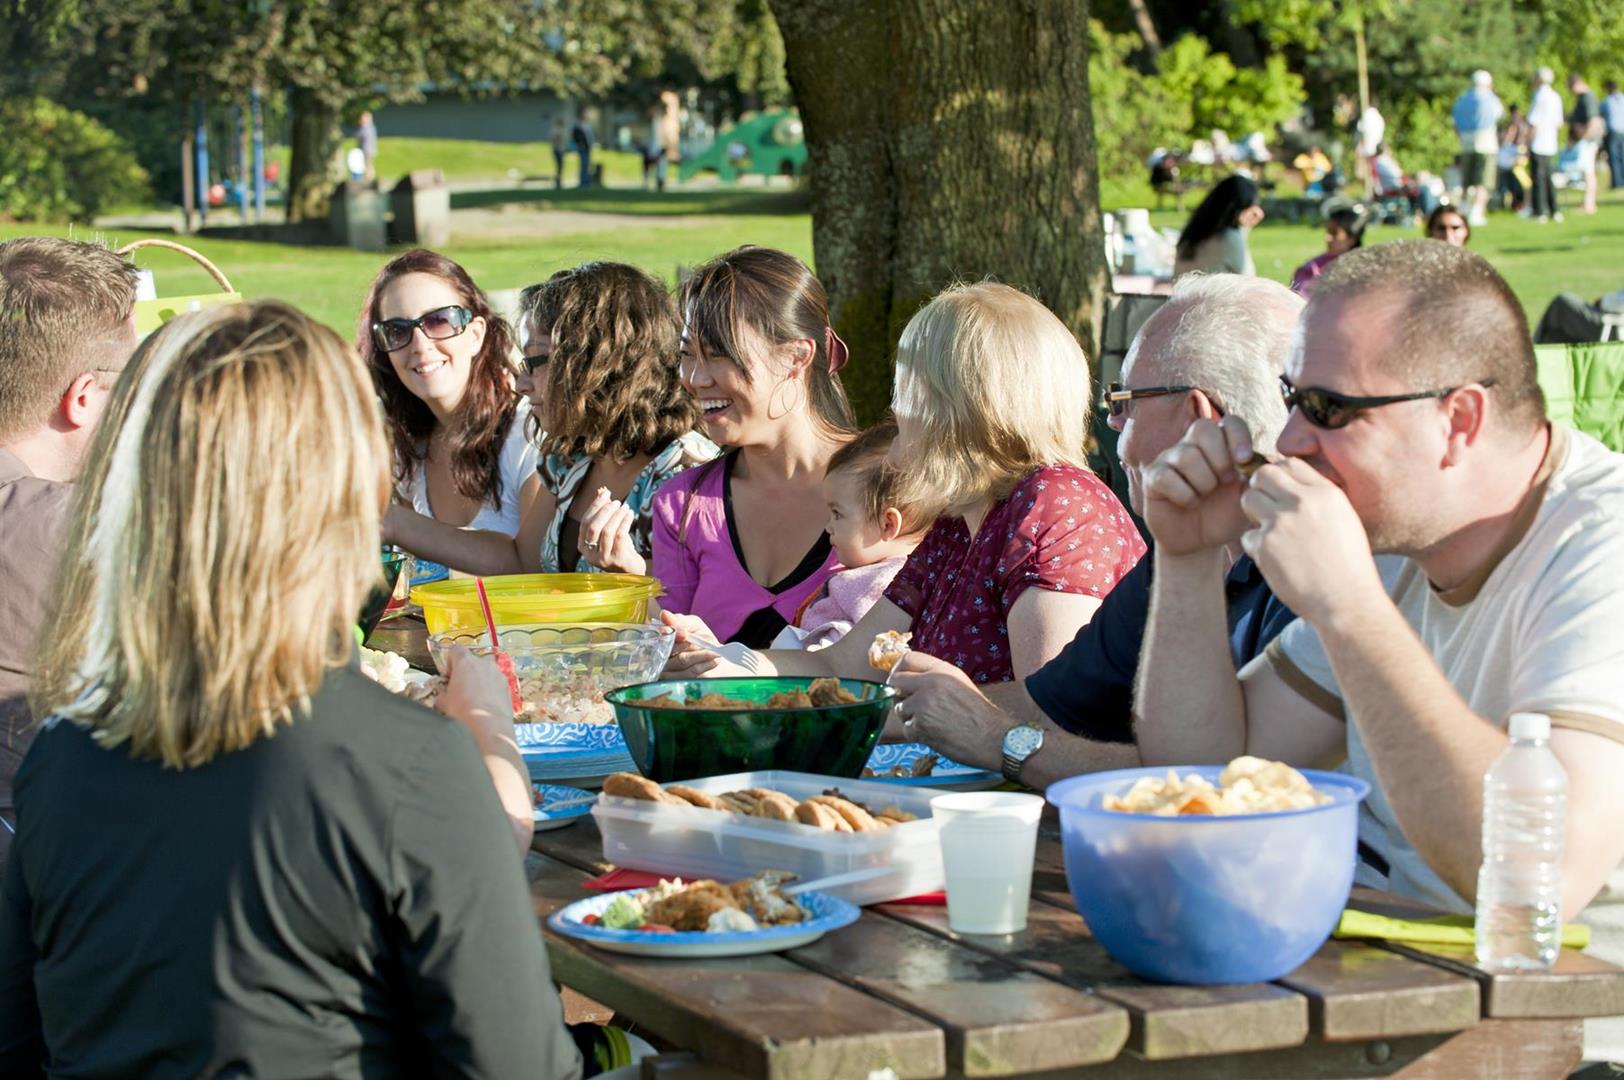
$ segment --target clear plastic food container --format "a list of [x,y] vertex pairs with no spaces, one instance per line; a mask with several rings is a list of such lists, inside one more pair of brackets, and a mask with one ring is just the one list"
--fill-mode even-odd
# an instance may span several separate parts
[[930,799],[941,790],[775,770],[712,777],[680,783],[711,795],[751,788],[775,789],[800,801],[838,787],[842,795],[876,810],[895,805],[918,816],[918,820],[869,832],[843,834],[808,825],[602,794],[592,811],[603,837],[603,857],[614,865],[688,879],[736,880],[766,869],[791,871],[804,882],[872,868],[875,876],[825,890],[862,906],[940,890],[944,882],[937,823],[931,818]]

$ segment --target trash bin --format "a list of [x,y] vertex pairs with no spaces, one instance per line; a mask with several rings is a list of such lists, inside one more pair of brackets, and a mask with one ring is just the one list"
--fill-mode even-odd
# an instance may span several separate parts
[[394,187],[390,198],[393,214],[392,240],[396,243],[438,248],[449,242],[449,190],[442,172],[436,169],[413,170]]
[[347,180],[334,190],[330,212],[330,223],[333,239],[338,243],[358,250],[381,251],[387,248],[385,212],[386,205],[384,197],[375,181]]

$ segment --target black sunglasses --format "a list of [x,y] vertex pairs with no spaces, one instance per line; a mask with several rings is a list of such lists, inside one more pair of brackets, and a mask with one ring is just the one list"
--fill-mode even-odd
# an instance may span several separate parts
[[1125,388],[1122,384],[1113,382],[1108,385],[1101,398],[1101,404],[1112,417],[1123,416],[1127,411],[1128,405],[1133,400],[1186,392],[1197,389],[1196,387],[1183,385],[1160,386],[1137,388]]
[[520,364],[526,375],[533,378],[550,360],[550,353],[527,354],[520,358]]
[[[1306,419],[1317,427],[1334,430],[1346,427],[1361,411],[1402,402],[1444,398],[1462,387],[1456,386],[1435,390],[1396,395],[1376,396],[1351,396],[1316,387],[1296,388],[1286,375],[1280,375],[1279,382],[1282,397],[1288,412],[1294,408],[1300,409]],[[1490,387],[1494,385],[1494,379],[1478,380],[1479,386]]]
[[467,308],[453,305],[432,310],[414,319],[391,319],[373,323],[371,329],[375,344],[386,353],[396,351],[410,344],[415,330],[420,328],[429,340],[444,340],[461,335],[474,318],[473,312]]

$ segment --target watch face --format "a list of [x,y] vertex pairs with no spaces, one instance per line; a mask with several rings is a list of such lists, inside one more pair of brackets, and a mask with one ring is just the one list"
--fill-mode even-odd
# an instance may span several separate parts
[[1023,759],[1037,750],[1043,743],[1043,733],[1040,728],[1030,725],[1020,725],[1006,733],[1003,744],[1004,753],[1018,759]]

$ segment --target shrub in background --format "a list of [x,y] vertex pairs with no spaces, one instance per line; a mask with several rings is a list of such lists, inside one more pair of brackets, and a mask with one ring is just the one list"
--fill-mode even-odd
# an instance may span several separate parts
[[0,142],[0,220],[87,222],[104,209],[117,204],[146,200],[150,195],[147,173],[137,164],[128,145],[112,131],[83,114],[41,97],[0,97],[0,131],[7,134]]

